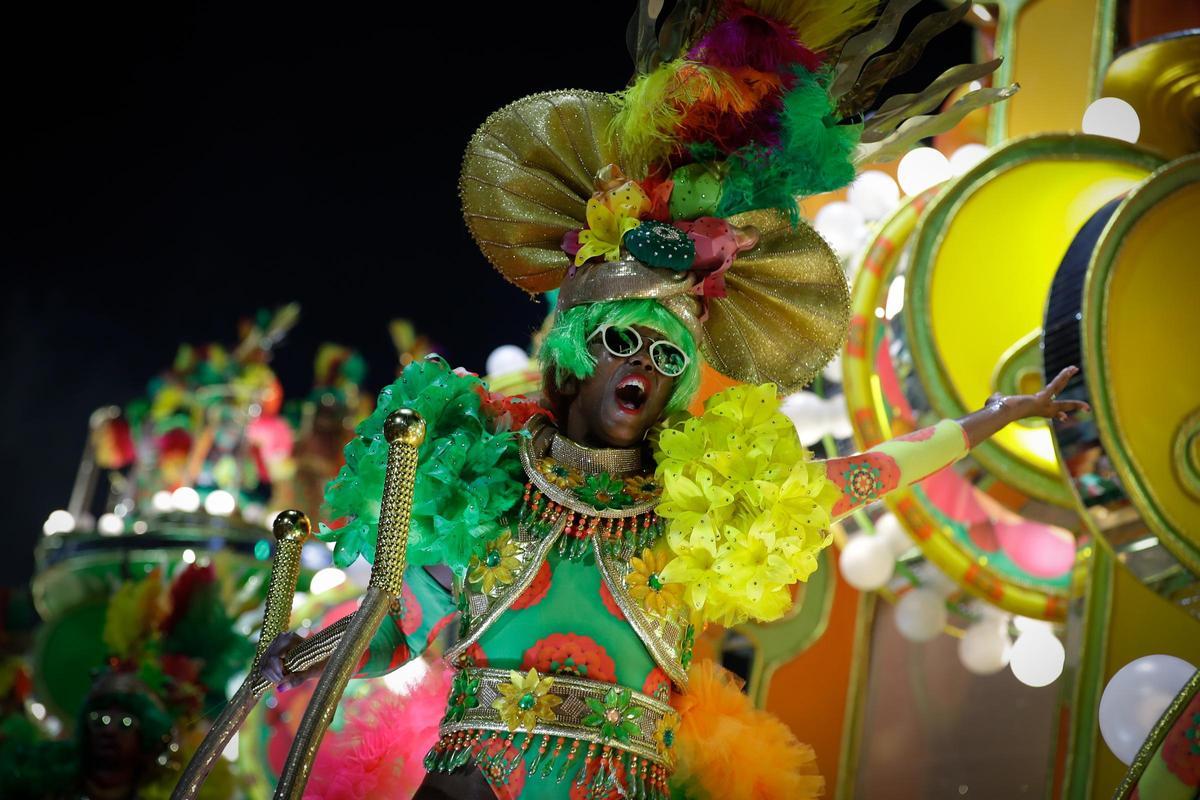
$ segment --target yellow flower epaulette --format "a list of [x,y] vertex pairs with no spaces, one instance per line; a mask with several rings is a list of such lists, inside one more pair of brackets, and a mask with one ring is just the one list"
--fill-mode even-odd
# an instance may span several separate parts
[[817,554],[830,543],[831,510],[838,491],[800,443],[792,422],[781,411],[775,385],[733,387],[708,399],[704,414],[670,423],[657,437],[655,454],[664,492],[656,513],[666,521],[666,538],[672,557],[661,571],[662,580],[683,584],[685,602],[701,623],[737,624],[748,619],[767,621],[781,617],[792,605],[790,586],[806,579],[817,569]]

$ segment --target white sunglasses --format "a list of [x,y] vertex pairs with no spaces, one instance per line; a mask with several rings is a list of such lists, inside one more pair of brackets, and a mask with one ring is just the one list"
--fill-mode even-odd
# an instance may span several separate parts
[[[588,344],[598,336],[606,350],[614,356],[622,358],[632,357],[643,348],[643,339],[637,330],[631,327],[605,324],[597,328],[587,339]],[[648,350],[653,367],[664,376],[673,378],[682,375],[690,361],[686,353],[678,346],[668,340],[663,339],[650,342]]]

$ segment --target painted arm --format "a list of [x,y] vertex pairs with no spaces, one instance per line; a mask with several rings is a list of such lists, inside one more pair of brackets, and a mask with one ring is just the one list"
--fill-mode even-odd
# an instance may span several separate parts
[[935,425],[882,443],[865,452],[824,461],[826,476],[839,490],[839,496],[832,509],[834,519],[841,519],[860,507],[880,499],[890,492],[912,485],[963,457],[971,449],[965,428],[956,420],[943,420]]
[[992,395],[981,410],[956,420],[944,420],[934,425],[880,444],[863,453],[823,461],[827,476],[838,488],[841,494],[832,509],[833,518],[839,519],[897,489],[910,486],[962,458],[970,449],[991,436],[1011,422],[1032,417],[1065,419],[1068,413],[1078,410],[1089,410],[1087,404],[1080,401],[1060,401],[1055,398],[1078,371],[1077,367],[1068,367],[1037,394],[1009,396]]

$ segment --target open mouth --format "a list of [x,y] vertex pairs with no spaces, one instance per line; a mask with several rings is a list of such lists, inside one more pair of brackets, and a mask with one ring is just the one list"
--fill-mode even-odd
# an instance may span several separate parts
[[620,410],[632,414],[638,413],[644,406],[647,400],[649,392],[649,381],[644,376],[637,374],[630,374],[620,381],[615,390],[615,397]]

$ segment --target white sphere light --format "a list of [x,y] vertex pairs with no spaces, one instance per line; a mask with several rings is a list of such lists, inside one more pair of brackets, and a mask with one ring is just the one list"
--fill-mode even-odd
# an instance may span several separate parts
[[1175,697],[1182,689],[1196,669],[1192,664],[1174,656],[1157,654],[1142,657],[1130,662],[1115,673],[1104,689],[1099,706],[1099,726],[1105,743],[1116,757],[1127,765],[1132,762],[1154,726]]
[[791,420],[796,428],[799,439],[806,446],[810,446],[820,440],[827,427],[828,410],[824,400],[813,392],[801,391],[785,397],[780,406],[781,412]]
[[898,556],[906,552],[914,546],[912,541],[902,524],[894,514],[887,512],[882,515],[874,523],[876,537],[885,542],[894,556]]
[[853,428],[850,420],[849,411],[843,395],[839,395],[826,399],[825,403],[828,422],[828,431],[833,438],[841,440],[851,438],[853,434]]
[[110,536],[121,535],[124,531],[124,523],[122,518],[111,512],[100,516],[97,525],[98,532],[103,535]]
[[828,380],[839,384],[843,383],[843,366],[840,352],[838,352],[822,370],[823,376]]
[[370,583],[371,571],[371,565],[363,558],[357,558],[345,571],[347,576],[354,586],[366,589]]
[[959,592],[961,588],[957,582],[932,562],[927,561],[914,566],[913,571],[919,577],[923,589],[938,595],[944,599]]
[[969,672],[979,675],[989,675],[998,672],[1008,665],[1012,646],[1005,624],[995,618],[987,618],[968,627],[958,645],[958,651],[960,660]]
[[204,508],[207,513],[216,516],[228,516],[232,514],[236,506],[236,498],[229,492],[221,489],[217,489],[208,494],[204,501]]
[[936,592],[926,588],[917,588],[905,594],[896,605],[895,614],[896,625],[901,635],[906,639],[913,642],[927,642],[941,634],[947,623],[947,613],[943,597]]
[[952,176],[949,162],[941,152],[929,147],[919,147],[908,152],[900,161],[897,171],[899,185],[908,196],[916,195],[948,179]]
[[493,350],[486,360],[486,371],[489,376],[495,377],[520,371],[527,368],[530,360],[526,351],[516,345],[503,345]]
[[197,511],[201,503],[199,495],[197,491],[191,487],[183,486],[174,490],[171,495],[171,504],[173,508],[179,511],[189,513]]
[[315,573],[312,578],[310,584],[309,592],[315,596],[335,588],[345,582],[347,577],[345,572],[335,567],[327,567]]
[[1013,625],[1019,633],[1025,633],[1033,631],[1043,631],[1052,633],[1053,629],[1050,623],[1045,621],[1023,616],[1015,616],[1012,620]]
[[948,162],[952,175],[959,176],[964,174],[979,163],[988,155],[989,149],[984,145],[976,143],[968,143],[958,148],[949,158]]
[[817,213],[814,220],[814,228],[820,233],[839,256],[846,257],[854,253],[865,239],[867,232],[865,224],[866,220],[862,212],[856,207],[847,202],[835,201],[823,206]]
[[76,523],[74,516],[67,511],[62,509],[58,509],[51,512],[48,516],[43,526],[43,533],[48,536],[60,533],[68,533],[74,530]]
[[839,568],[847,583],[861,591],[874,591],[883,587],[891,578],[894,572],[895,561],[892,552],[887,545],[880,537],[866,534],[858,534],[849,538],[839,557]]
[[308,540],[301,548],[301,564],[305,569],[316,570],[329,566],[332,560],[331,548],[324,543],[314,540]]
[[171,492],[164,490],[160,490],[155,492],[151,499],[152,508],[157,512],[164,513],[172,510],[172,505]]
[[1113,97],[1102,97],[1091,103],[1085,111],[1082,120],[1082,129],[1084,133],[1109,137],[1133,143],[1138,140],[1140,133],[1140,120],[1135,109],[1127,101]]
[[877,170],[868,170],[861,173],[848,188],[848,202],[859,210],[866,221],[875,221],[884,218],[900,204],[900,190],[895,180],[887,173]]
[[1046,686],[1055,681],[1062,673],[1065,661],[1065,648],[1049,628],[1032,628],[1019,635],[1011,650],[1010,667],[1015,677],[1024,684],[1036,688]]

